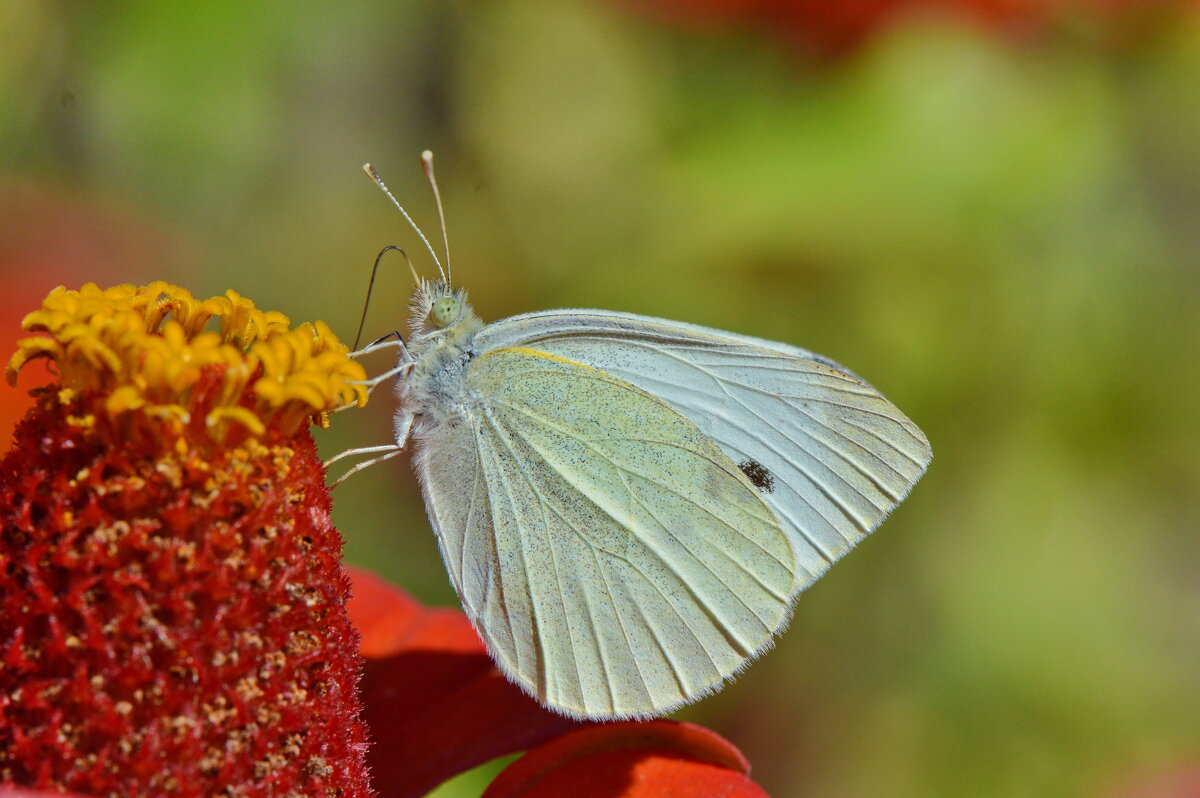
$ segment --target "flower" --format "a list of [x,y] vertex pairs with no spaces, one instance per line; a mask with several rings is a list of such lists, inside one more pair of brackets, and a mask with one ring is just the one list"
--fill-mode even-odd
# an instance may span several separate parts
[[366,401],[365,374],[323,323],[298,325],[233,293],[200,301],[180,287],[158,282],[144,287],[55,289],[22,325],[38,335],[21,340],[7,370],[10,382],[31,362],[47,361],[59,380],[32,391],[36,405],[16,428],[14,445],[0,467],[0,798],[39,798],[68,791],[78,796],[418,796],[463,770],[501,755],[528,750],[489,786],[487,796],[698,796],[763,797],[738,749],[709,730],[676,721],[584,723],[550,713],[502,677],[462,611],[427,608],[370,572],[343,570],[340,537],[329,521],[330,499],[310,428],[325,425],[329,409]]
[[320,461],[306,427],[337,405],[364,400],[363,373],[323,324],[291,327],[283,315],[261,311],[234,293],[198,302],[184,289],[158,282],[145,287],[55,289],[23,327],[47,335],[23,339],[7,370],[10,380],[31,360],[51,360],[60,382],[34,390],[36,405],[16,428],[14,445],[0,463],[0,580],[0,783],[94,795],[370,795],[365,760],[366,735],[356,690],[361,666],[356,633],[345,611],[350,586],[340,564],[341,539],[329,520],[329,498]]

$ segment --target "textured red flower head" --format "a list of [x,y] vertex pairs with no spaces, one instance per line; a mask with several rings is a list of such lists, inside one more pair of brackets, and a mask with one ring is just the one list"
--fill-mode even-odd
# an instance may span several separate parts
[[8,367],[10,383],[27,361],[48,357],[61,381],[35,390],[36,406],[18,426],[0,475],[0,783],[97,795],[366,795],[365,738],[356,691],[361,664],[357,636],[345,611],[349,587],[340,563],[341,540],[329,521],[329,498],[309,428],[335,406],[365,401],[362,370],[322,323],[291,328],[285,316],[262,311],[235,293],[200,301],[181,288],[159,282],[145,287],[56,289],[22,326],[41,335],[23,340]]

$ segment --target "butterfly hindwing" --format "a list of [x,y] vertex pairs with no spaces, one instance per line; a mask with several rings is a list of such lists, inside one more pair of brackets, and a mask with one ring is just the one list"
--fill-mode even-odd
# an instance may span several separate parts
[[659,714],[711,691],[764,650],[787,619],[798,579],[792,543],[750,476],[698,427],[666,403],[621,378],[565,358],[530,349],[505,347],[486,352],[471,361],[464,380],[465,412],[422,431],[417,468],[445,562],[465,608],[503,671],[541,701],[569,714],[584,717],[641,717]]

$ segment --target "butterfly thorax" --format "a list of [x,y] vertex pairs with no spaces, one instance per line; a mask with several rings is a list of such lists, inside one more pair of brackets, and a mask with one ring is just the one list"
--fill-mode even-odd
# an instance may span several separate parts
[[419,286],[414,293],[410,326],[413,331],[407,346],[413,368],[399,383],[400,413],[423,418],[435,424],[462,413],[465,399],[463,381],[468,364],[475,357],[474,338],[484,325],[466,301],[465,293],[441,283],[429,283]]

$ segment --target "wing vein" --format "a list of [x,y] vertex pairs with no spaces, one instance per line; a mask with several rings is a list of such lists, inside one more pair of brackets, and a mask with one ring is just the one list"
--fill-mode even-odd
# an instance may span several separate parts
[[[677,545],[695,559],[697,563],[731,594],[745,609],[753,617],[769,632],[770,628],[740,595],[726,584],[705,562],[702,558],[667,526],[650,507],[635,494],[628,483],[626,475],[622,474],[622,482],[627,492]],[[756,646],[748,646],[735,635],[730,627],[704,597],[680,576],[681,581],[717,629],[722,632],[733,648],[747,658]],[[717,546],[713,548],[721,554],[725,554],[727,560],[737,566],[745,573],[760,584],[764,589],[782,603],[786,603],[788,597],[779,595],[770,587],[761,581],[758,576]],[[665,555],[647,542],[647,549],[653,552],[657,558],[678,575],[678,568],[675,564],[667,562]]]
[[[897,475],[905,485],[910,481],[904,475],[862,444],[830,426],[788,399],[803,399],[857,409],[853,406],[795,394],[777,394],[752,386],[740,383],[733,383],[701,364],[690,361],[666,350],[660,350],[666,355],[704,374],[716,384],[727,398],[769,426],[768,420],[740,396],[730,390],[730,384],[785,402],[789,408],[812,420],[819,428],[841,438],[848,444],[878,460],[880,464]],[[872,524],[860,516],[842,500],[838,491],[815,476],[808,468],[786,456],[760,435],[749,430],[743,430],[747,436],[795,468],[860,530],[865,534],[871,532]],[[848,452],[806,429],[793,427],[794,432],[822,446],[872,483],[895,504],[900,500],[895,491],[882,484],[872,470],[850,457]],[[821,463],[838,482],[870,504],[882,516],[888,508],[879,506],[871,497],[851,484],[836,470],[827,465],[804,443],[791,437],[792,441],[814,462]],[[823,558],[832,563],[830,555],[798,524],[793,521],[793,525]],[[835,530],[839,527],[824,513],[799,493],[794,493],[798,498],[825,521],[826,525]],[[861,407],[863,412],[875,414],[899,424],[899,419]],[[674,387],[671,383],[651,377],[642,377],[638,378]],[[702,412],[694,405],[686,405],[698,412]]]
[[[595,543],[591,541],[577,528],[571,525],[574,530],[588,545],[593,554],[599,552],[624,563],[639,575],[646,583],[652,587],[662,600],[664,604],[672,610],[696,641],[699,646],[705,651],[711,660],[713,656],[707,650],[696,631],[675,605],[666,596],[651,577],[636,563],[628,558]],[[611,584],[602,570],[602,576],[605,581],[607,591],[611,597]],[[614,610],[620,620],[620,614],[614,603]],[[690,586],[683,583],[686,588],[695,595]],[[674,571],[670,564],[664,561],[664,565]],[[611,518],[610,514],[602,508],[598,508]],[[716,660],[713,660],[713,667],[717,668]],[[631,654],[636,660],[636,656],[631,650]],[[571,524],[564,516],[563,520]],[[624,626],[622,621],[622,628],[624,633]],[[697,596],[698,601],[702,599]]]
[[[497,472],[504,489],[518,535],[518,544],[517,551],[525,577],[529,600],[530,619],[534,659],[534,672],[536,676],[538,694],[544,697],[547,693],[546,672],[544,665],[544,642],[542,638],[542,629],[537,607],[538,602],[533,593],[533,584],[525,551],[525,530],[516,507],[508,478],[502,468],[498,468]],[[515,454],[500,434],[496,423],[489,410],[485,408],[484,413],[490,427],[515,461]],[[518,665],[521,663],[518,649]],[[503,569],[501,569],[501,579],[503,579]],[[517,641],[513,636],[514,646]]]
[[[589,441],[563,429],[549,419],[526,408],[505,404],[511,409],[541,423],[548,428],[560,434],[577,440],[624,474],[635,474],[650,483],[692,504],[717,522],[731,531],[737,533],[737,527],[711,510],[696,503],[680,492],[668,485],[632,471],[616,462],[606,454],[592,446]],[[726,473],[730,473],[719,463],[693,450],[668,441],[620,438],[619,440],[632,440],[675,448],[682,450],[700,457]],[[759,550],[786,568],[790,565],[752,539],[747,537]],[[765,518],[751,514],[752,518],[764,522],[775,520],[773,516]],[[566,479],[570,480],[565,473],[549,460],[546,461]],[[541,449],[522,435],[523,440],[544,455]],[[612,441],[618,438],[607,438]]]
[[[903,423],[893,416],[863,407],[859,407],[816,397],[797,394],[782,394],[745,383],[734,383],[714,371],[699,364],[695,364],[670,352],[664,352],[685,365],[690,365],[702,372],[721,387],[724,394],[767,424],[766,419],[745,401],[730,391],[728,385],[733,384],[740,388],[772,398],[784,400],[789,407],[811,419],[820,427],[841,437],[849,443],[873,455],[869,449],[840,432],[830,427],[800,406],[789,400],[810,401],[874,415],[896,423],[908,432]],[[837,447],[817,438],[812,433],[802,430],[811,440],[822,444],[854,468],[865,475],[870,476],[863,468]],[[855,394],[844,389],[828,389],[844,393]],[[813,456],[812,452],[806,447],[801,447],[808,455]],[[875,396],[882,399],[876,392],[862,395]],[[848,381],[863,384],[849,377],[845,377]],[[885,461],[885,466],[894,471]],[[896,472],[903,480],[903,474]],[[813,457],[819,462],[820,458]]]
[[[654,702],[652,693],[632,644],[623,614],[617,606],[611,583],[598,556],[596,547],[591,547],[591,552],[599,574],[604,582],[605,592],[609,599],[609,603],[617,620],[626,649],[629,653],[629,659],[633,662],[635,670],[642,685],[644,694],[650,702]],[[605,669],[606,677],[609,673],[607,658],[603,656],[603,649],[597,637],[597,646],[601,653],[601,658]],[[611,679],[606,678],[605,682],[609,686],[611,706],[617,712],[615,698],[612,693]]]
[[[480,449],[476,447],[475,452],[476,464],[472,486],[472,494],[462,534],[459,563],[458,576],[459,584],[455,584],[461,596],[462,594],[461,586],[462,575],[465,571],[466,565],[467,536],[472,528],[479,486],[479,481],[482,468],[480,462]],[[469,608],[472,612],[474,608]]]
[[[696,365],[672,352],[664,351],[664,355],[697,369],[716,382],[726,397],[742,407],[769,427],[770,423],[760,413],[730,391],[726,381],[709,369]],[[869,525],[864,525],[862,521],[848,508],[805,468],[793,462],[793,465],[832,503],[839,508],[848,519],[866,532],[870,531]],[[795,528],[800,532],[821,557],[831,564],[836,558],[829,553],[800,526],[794,523]],[[831,528],[840,533],[836,524],[818,508],[798,493],[796,494]],[[791,462],[782,453],[755,433],[753,437],[786,462]],[[797,441],[797,445],[807,454],[814,459],[812,452]]]

